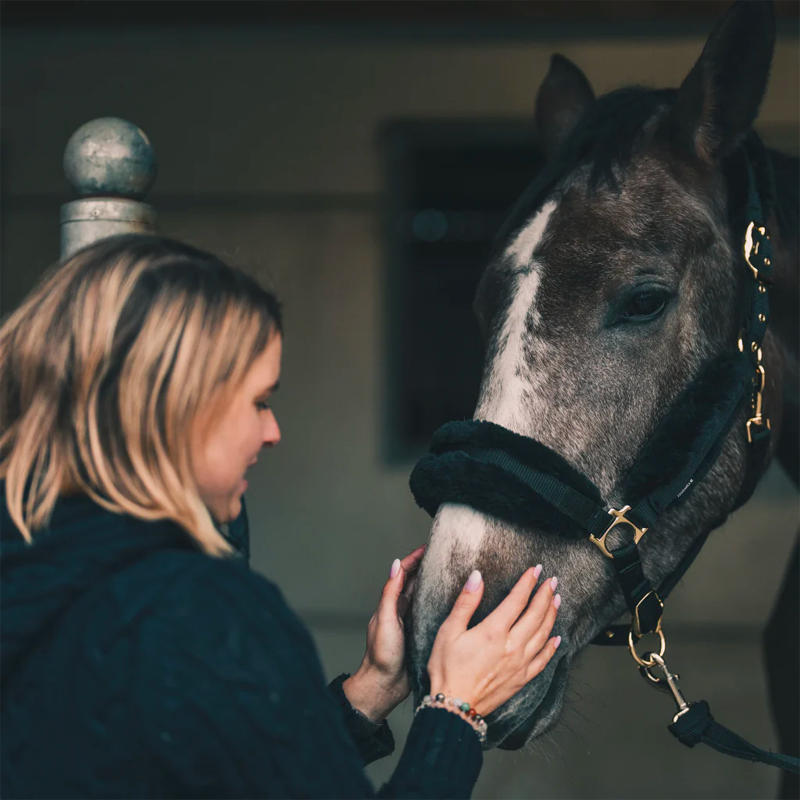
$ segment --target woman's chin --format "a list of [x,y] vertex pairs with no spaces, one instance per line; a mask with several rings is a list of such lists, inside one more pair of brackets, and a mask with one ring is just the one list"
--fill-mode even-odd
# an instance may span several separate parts
[[215,498],[215,502],[206,502],[206,505],[212,517],[217,525],[228,524],[238,518],[242,510],[242,498],[249,485],[246,479],[242,479],[239,485],[234,492],[224,497]]
[[237,519],[240,515],[242,510],[242,495],[238,494],[230,503],[227,516],[226,523],[230,523]]

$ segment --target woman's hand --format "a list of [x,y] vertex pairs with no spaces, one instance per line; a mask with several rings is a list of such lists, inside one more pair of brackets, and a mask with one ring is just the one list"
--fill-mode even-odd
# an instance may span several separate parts
[[432,697],[439,693],[466,701],[484,717],[509,699],[544,669],[560,643],[560,636],[548,640],[560,603],[560,595],[553,595],[558,581],[554,578],[545,581],[531,600],[531,595],[541,571],[539,566],[526,571],[502,603],[479,624],[468,630],[468,625],[481,600],[484,585],[480,572],[473,572],[436,637],[428,665]]
[[351,705],[372,720],[381,721],[410,694],[410,687],[405,668],[405,640],[403,618],[408,607],[413,587],[413,578],[427,546],[423,545],[404,558],[393,563],[389,578],[384,587],[379,604],[369,623],[367,631],[367,648],[358,671],[344,682],[343,689]]

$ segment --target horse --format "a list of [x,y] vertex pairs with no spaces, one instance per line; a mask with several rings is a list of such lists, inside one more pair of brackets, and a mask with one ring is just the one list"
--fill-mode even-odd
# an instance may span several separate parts
[[[773,4],[737,0],[710,33],[700,56],[678,89],[622,88],[598,98],[579,66],[555,54],[535,101],[535,128],[547,163],[522,196],[501,229],[475,295],[474,306],[485,344],[484,370],[474,418],[543,444],[597,487],[605,505],[619,510],[633,488],[655,483],[678,452],[683,428],[697,408],[679,401],[714,360],[737,345],[745,283],[752,279],[742,260],[743,213],[747,202],[746,145],[758,139],[752,129],[767,86],[775,39]],[[485,594],[471,624],[477,624],[500,602],[526,568],[542,563],[544,576],[557,575],[563,600],[555,628],[563,642],[546,669],[489,717],[486,748],[516,749],[553,728],[562,711],[571,666],[580,652],[619,617],[627,606],[612,564],[589,539],[555,536],[543,526],[505,519],[459,502],[443,502],[436,510],[410,609],[408,667],[416,697],[427,691],[426,665],[435,635],[471,570],[480,569],[485,579]],[[799,160],[764,148],[774,181],[775,205],[767,221],[772,247],[772,310],[763,344],[761,408],[771,427],[769,446],[757,476],[775,456],[797,482],[798,398],[798,226]],[[746,406],[722,439],[708,472],[638,542],[644,574],[656,586],[733,511],[747,474]],[[650,448],[649,470],[632,470]]]

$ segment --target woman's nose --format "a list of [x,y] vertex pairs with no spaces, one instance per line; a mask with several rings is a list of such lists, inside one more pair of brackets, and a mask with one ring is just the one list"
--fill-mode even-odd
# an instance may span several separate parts
[[274,413],[270,410],[266,417],[263,433],[263,446],[271,447],[276,445],[280,442],[281,436],[280,428],[275,417]]

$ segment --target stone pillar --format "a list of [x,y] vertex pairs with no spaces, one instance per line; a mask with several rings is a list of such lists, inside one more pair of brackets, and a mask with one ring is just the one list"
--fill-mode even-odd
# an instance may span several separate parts
[[60,217],[61,235],[61,258],[68,257],[78,250],[105,237],[132,232],[155,233],[156,210],[142,201],[153,183],[156,175],[156,162],[152,145],[143,131],[131,123],[115,117],[94,119],[78,128],[68,141],[64,154],[63,165],[66,178],[80,199],[62,205]]

